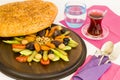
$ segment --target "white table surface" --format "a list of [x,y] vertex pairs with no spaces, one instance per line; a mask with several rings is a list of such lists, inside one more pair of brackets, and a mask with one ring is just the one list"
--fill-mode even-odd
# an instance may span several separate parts
[[[114,12],[118,15],[120,15],[120,0],[82,0],[80,1],[84,1],[87,6],[87,8],[88,8],[93,5],[104,5],[108,7]],[[50,1],[54,3],[55,5],[56,3],[56,7],[57,5],[59,12],[58,10],[58,14],[54,22],[54,23],[62,25],[58,22],[63,19],[64,19],[64,9],[65,5],[64,7],[65,3],[69,0],[47,0],[45,1]],[[84,40],[85,43],[87,48],[87,53],[88,51],[87,55],[91,55],[93,54],[90,54],[95,52],[97,48],[90,43],[88,41]],[[0,73],[0,80],[16,80],[14,79],[13,79],[7,76],[1,72]],[[24,1],[22,0],[0,0],[0,5],[10,2],[19,1]],[[114,61],[113,62],[120,65],[120,57],[118,54],[118,58]],[[60,79],[61,80],[70,80],[70,79],[73,74],[70,75],[64,78]],[[114,45],[120,47],[120,40],[119,42]],[[73,1],[75,0],[70,0]]]

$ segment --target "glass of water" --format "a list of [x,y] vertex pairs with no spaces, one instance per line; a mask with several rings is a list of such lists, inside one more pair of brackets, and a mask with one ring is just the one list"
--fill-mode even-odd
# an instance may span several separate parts
[[72,28],[77,28],[81,27],[84,23],[86,19],[86,5],[85,4],[80,1],[82,0],[73,0],[75,1],[72,0],[70,1],[69,1],[66,3],[64,13],[65,17],[65,21],[68,26]]

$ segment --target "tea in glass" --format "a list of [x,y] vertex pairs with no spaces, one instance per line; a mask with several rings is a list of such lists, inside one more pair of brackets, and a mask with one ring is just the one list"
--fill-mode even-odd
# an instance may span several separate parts
[[101,25],[105,12],[101,10],[90,10],[88,14],[88,15],[90,19],[90,24],[87,31],[90,35],[97,36],[98,36],[102,35],[103,31],[102,27],[102,23]]

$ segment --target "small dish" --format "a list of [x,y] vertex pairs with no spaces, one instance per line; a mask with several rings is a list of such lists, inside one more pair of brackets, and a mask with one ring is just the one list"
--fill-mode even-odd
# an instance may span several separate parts
[[109,33],[109,29],[106,27],[108,26],[102,25],[103,30],[103,34],[98,36],[94,36],[88,33],[87,30],[89,26],[89,24],[87,24],[83,26],[81,30],[82,33],[86,38],[94,40],[101,40],[107,37]]

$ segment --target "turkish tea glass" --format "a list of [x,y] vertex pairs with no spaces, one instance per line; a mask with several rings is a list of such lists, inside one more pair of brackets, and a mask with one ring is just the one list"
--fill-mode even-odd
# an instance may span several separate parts
[[102,21],[107,11],[105,9],[105,11],[94,9],[92,11],[91,9],[88,13],[88,15],[90,19],[90,24],[87,31],[90,35],[95,36],[101,36],[103,32],[102,23]]

